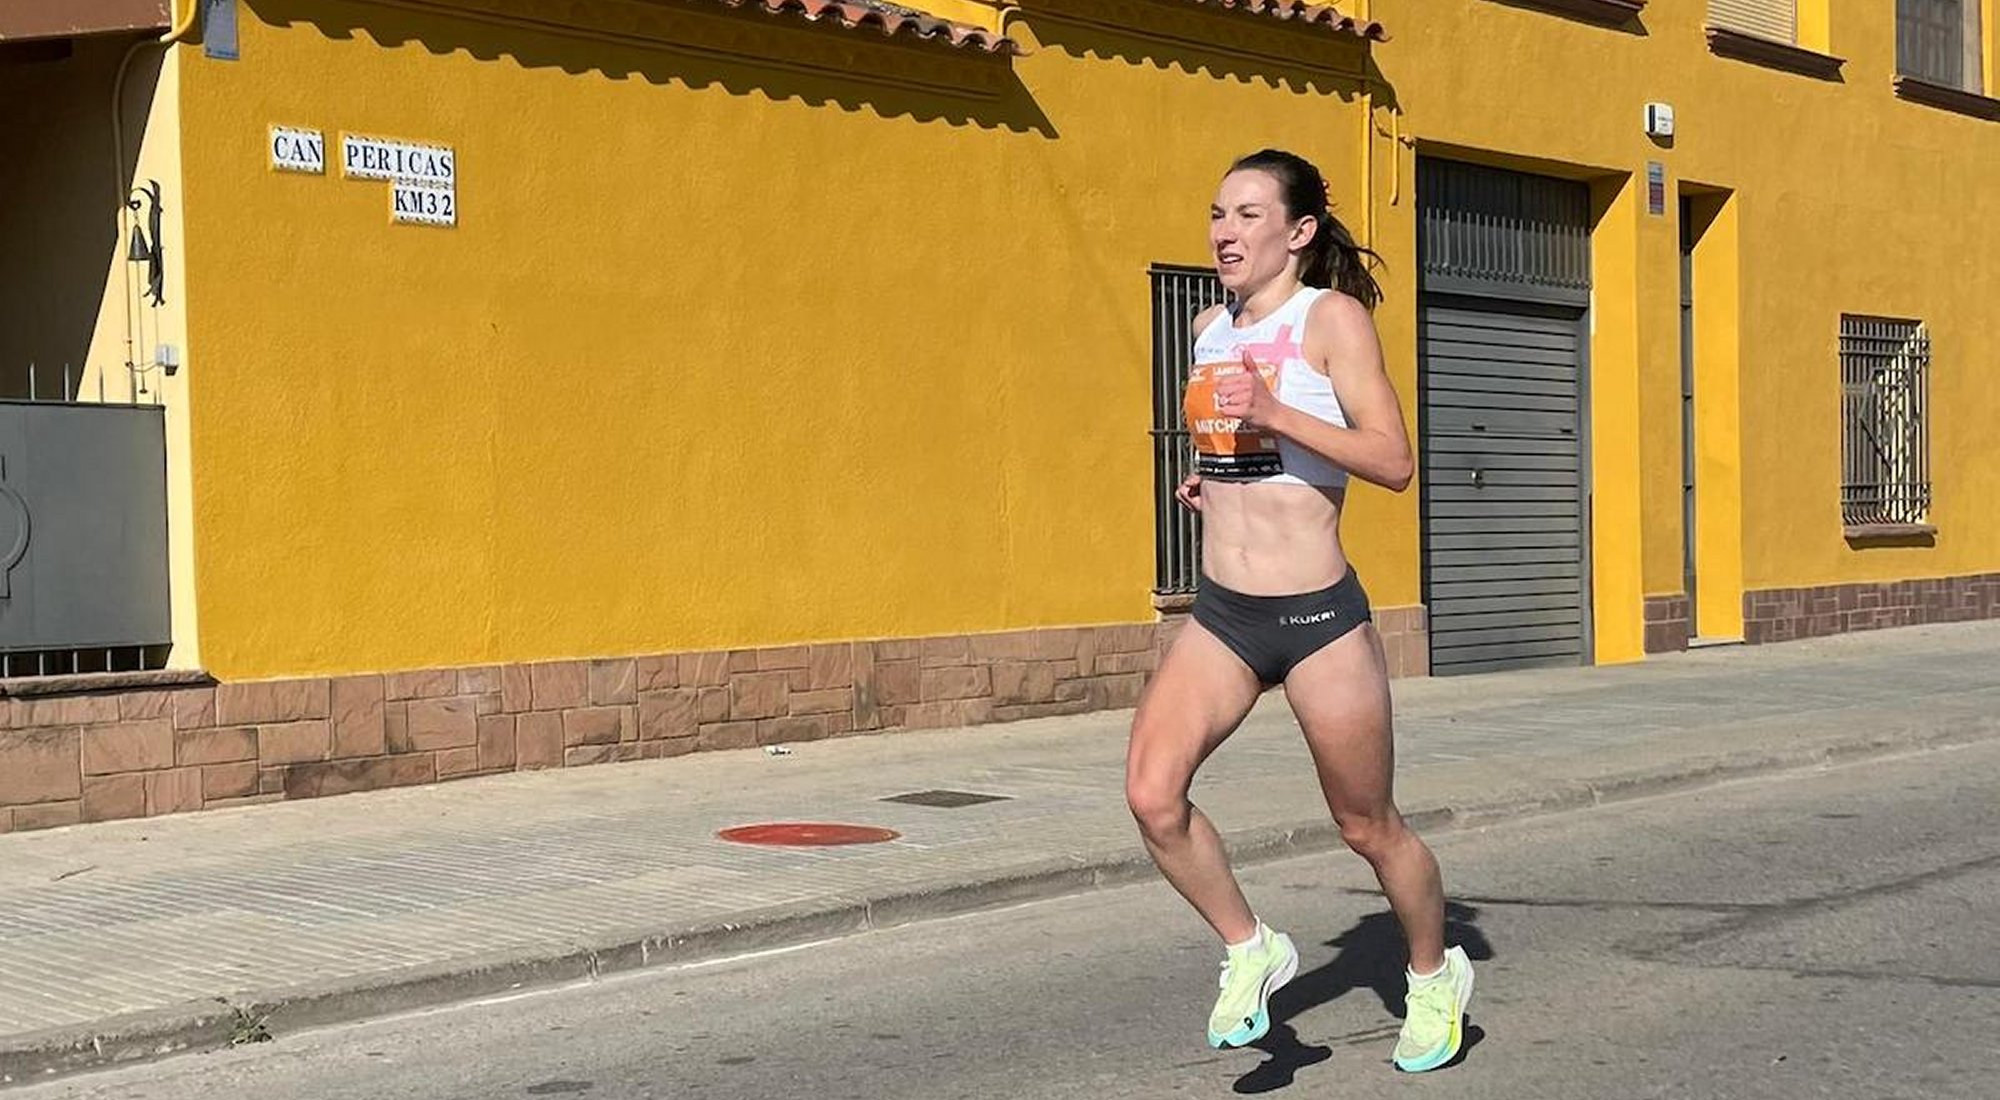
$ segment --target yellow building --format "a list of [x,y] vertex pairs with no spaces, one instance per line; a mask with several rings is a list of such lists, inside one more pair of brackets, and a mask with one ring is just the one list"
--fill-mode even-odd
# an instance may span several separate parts
[[[1387,260],[1378,323],[1421,455],[1417,490],[1354,489],[1345,530],[1400,675],[1634,660],[1659,650],[2000,613],[2000,487],[1999,339],[1985,320],[2000,295],[2000,129],[1992,0],[1346,0],[1342,10],[1266,0],[931,0],[925,12],[872,0],[46,0],[0,15],[1,375],[21,423],[72,414],[126,448],[116,469],[24,506],[15,596],[34,581],[35,628],[0,623],[9,672],[78,672],[10,702],[0,768],[0,829],[901,727],[952,725],[1131,704],[1192,581],[1192,534],[1160,501],[1180,459],[1173,390],[1192,307],[1209,299],[1204,208],[1229,160],[1265,145],[1298,150],[1327,171],[1337,213]],[[60,637],[78,606],[117,626]]]

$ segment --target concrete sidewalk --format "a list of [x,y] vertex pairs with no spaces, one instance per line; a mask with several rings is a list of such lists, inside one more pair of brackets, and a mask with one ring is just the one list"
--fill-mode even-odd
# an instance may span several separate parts
[[[754,751],[552,772],[0,837],[0,1083],[178,1051],[493,992],[862,931],[975,908],[1152,877],[1122,800],[1125,712],[976,728],[810,743],[781,758]],[[2000,736],[2000,622],[1902,629],[1767,647],[1706,650],[1620,667],[1397,682],[1400,802],[1423,830],[1459,827],[1835,759]],[[1246,859],[1295,854],[1339,845],[1283,699],[1274,693],[1205,771],[1195,794]],[[893,843],[822,849],[758,849],[718,840],[717,829],[753,822],[805,820],[884,825],[903,834]],[[954,809],[883,800],[935,788],[999,797]]]

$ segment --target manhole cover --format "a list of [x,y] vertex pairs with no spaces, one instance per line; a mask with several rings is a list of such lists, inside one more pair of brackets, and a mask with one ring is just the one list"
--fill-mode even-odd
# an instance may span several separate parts
[[771,846],[831,846],[887,842],[896,839],[901,835],[893,830],[878,827],[833,823],[764,823],[723,829],[717,835],[723,839],[740,843]]
[[882,799],[882,801],[942,808],[958,808],[985,803],[1008,800],[1008,796],[1003,796],[962,791],[934,789],[903,794]]

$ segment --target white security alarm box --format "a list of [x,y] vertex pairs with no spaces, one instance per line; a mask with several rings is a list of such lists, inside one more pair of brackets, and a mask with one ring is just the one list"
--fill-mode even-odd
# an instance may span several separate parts
[[1645,109],[1645,123],[1648,136],[1659,138],[1673,137],[1674,132],[1674,113],[1671,105],[1663,103],[1648,103]]

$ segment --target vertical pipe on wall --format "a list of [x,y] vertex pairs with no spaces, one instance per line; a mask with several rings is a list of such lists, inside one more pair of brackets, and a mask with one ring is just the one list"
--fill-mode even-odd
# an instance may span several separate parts
[[[128,191],[123,153],[123,99],[126,77],[131,64],[142,50],[155,45],[169,47],[183,38],[193,27],[198,9],[198,0],[188,0],[187,13],[171,20],[173,24],[166,34],[155,40],[141,39],[128,49],[116,70],[111,105],[111,128],[113,143],[114,194],[119,212],[117,239],[122,243],[127,237],[126,215]],[[136,372],[136,336],[134,330],[130,263],[121,259],[124,293],[123,309],[126,331],[126,365],[129,372]],[[175,13],[181,0],[170,0],[170,15]]]

